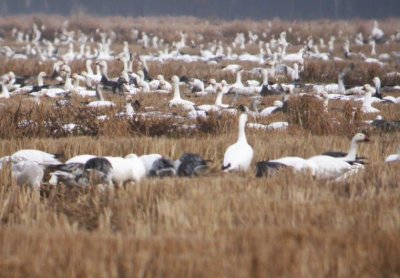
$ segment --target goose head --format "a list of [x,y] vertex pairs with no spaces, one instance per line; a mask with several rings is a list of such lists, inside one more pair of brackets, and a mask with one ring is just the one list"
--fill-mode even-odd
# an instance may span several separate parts
[[379,77],[374,77],[373,80],[372,80],[375,86],[375,88],[380,88],[381,86],[381,81]]
[[174,77],[173,75],[171,79],[174,84],[179,84],[179,77],[176,75],[174,75]]
[[352,142],[360,143],[363,142],[369,142],[370,140],[368,136],[363,133],[358,133],[354,135],[352,139]]
[[366,91],[365,96],[371,96],[372,94],[373,91],[374,93],[375,89],[369,84],[365,84],[363,87],[364,91]]

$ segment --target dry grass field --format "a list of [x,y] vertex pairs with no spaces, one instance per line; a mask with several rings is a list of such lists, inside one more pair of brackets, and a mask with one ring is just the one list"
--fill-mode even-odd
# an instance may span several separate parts
[[[291,127],[284,131],[247,130],[247,138],[256,153],[250,172],[225,174],[220,170],[225,149],[237,139],[237,118],[212,115],[206,120],[184,121],[178,124],[164,120],[126,120],[98,121],[97,116],[103,114],[113,117],[124,105],[122,97],[106,93],[118,106],[108,111],[89,111],[82,108],[83,99],[73,99],[72,106],[60,109],[54,108],[54,100],[43,101],[40,107],[17,96],[0,109],[0,156],[8,155],[20,149],[35,149],[62,154],[65,159],[81,154],[115,155],[159,153],[175,160],[188,150],[211,160],[209,173],[203,177],[150,179],[109,192],[99,192],[95,188],[77,189],[44,185],[40,193],[16,186],[7,167],[0,175],[0,277],[400,277],[400,164],[384,164],[385,156],[395,153],[400,143],[400,132],[385,133],[366,126],[363,121],[375,117],[361,114],[359,109],[352,123],[343,103],[331,101],[329,114],[322,114],[322,103],[293,98],[290,113],[276,115],[257,122],[266,124],[273,121],[288,121]],[[359,154],[368,157],[368,163],[363,171],[344,182],[328,182],[315,180],[309,176],[283,171],[270,178],[255,178],[255,165],[257,161],[289,156],[309,157],[330,150],[347,151],[352,134],[362,130],[370,135],[371,142],[360,147]],[[183,28],[190,36],[200,32],[212,41],[217,36],[231,40],[237,31],[261,31],[266,22],[207,22],[190,18],[177,18],[170,24],[171,18],[143,18],[133,20],[139,30],[177,35],[173,30]],[[273,24],[276,35],[293,25],[293,33],[329,36],[341,28],[350,34],[367,30],[369,22],[306,22],[292,23],[275,20]],[[152,76],[162,71],[167,79],[176,74],[206,79],[212,76],[232,82],[234,77],[217,71],[217,65],[194,64],[190,66],[168,61],[164,64],[149,64]],[[70,19],[72,27],[92,32],[99,26],[117,32],[120,43],[130,31],[123,28],[132,19],[118,18],[103,20],[76,15]],[[351,62],[334,63],[310,62],[304,74],[307,82],[336,82],[338,72]],[[63,18],[38,16],[21,21],[22,17],[0,19],[5,39],[13,27],[28,28],[33,21],[46,23],[48,33],[61,26]],[[373,76],[380,76],[384,84],[399,85],[398,80],[385,79],[385,71],[398,70],[399,63],[391,63],[384,71],[376,66],[355,67],[354,80],[348,79],[347,84],[370,83]],[[21,63],[4,59],[0,64],[0,75],[11,70],[21,75],[34,75],[43,70],[51,73],[51,63],[41,63],[31,60]],[[156,96],[140,95],[141,111],[148,105],[167,112],[166,104],[170,96]],[[400,105],[374,104],[387,120],[400,120]],[[68,135],[61,127],[69,122],[83,123],[87,128]],[[196,98],[182,87],[186,98],[199,104],[214,102],[214,96]],[[399,30],[399,20],[392,19],[381,23],[385,30]],[[110,76],[122,70],[122,66],[115,61],[109,63]],[[189,131],[180,129],[182,123],[198,125],[196,130]],[[82,71],[84,63],[74,62],[73,71]],[[262,102],[268,107],[277,97],[266,97]],[[37,124],[20,126],[21,121],[31,121]],[[391,48],[400,51],[399,43]],[[233,100],[226,96],[227,104]],[[136,51],[145,52],[138,47]]]

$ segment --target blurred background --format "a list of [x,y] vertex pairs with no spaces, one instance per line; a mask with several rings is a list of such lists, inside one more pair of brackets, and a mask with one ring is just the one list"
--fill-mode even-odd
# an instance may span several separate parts
[[105,0],[10,0],[0,0],[0,15],[35,13],[52,13],[64,15],[79,12],[89,13],[95,15],[149,16],[164,15],[188,15],[206,18],[237,19],[260,19],[277,17],[284,19],[313,19],[326,18],[337,19],[360,18],[373,18],[396,17],[400,15],[400,0],[284,0],[162,0],[119,0],[113,1]]

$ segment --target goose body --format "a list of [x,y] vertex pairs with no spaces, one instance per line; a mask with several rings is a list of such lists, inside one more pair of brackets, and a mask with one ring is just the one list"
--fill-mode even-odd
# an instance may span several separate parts
[[319,179],[331,179],[339,181],[339,180],[343,180],[349,176],[356,173],[360,169],[364,167],[359,164],[353,166],[349,163],[341,159],[330,156],[320,155],[311,157],[306,160],[310,163],[311,171],[313,176]]
[[63,164],[57,159],[56,159],[54,154],[52,154],[38,150],[30,149],[23,149],[12,154],[11,157],[14,158],[21,158],[38,163],[38,164],[47,166],[50,165],[56,165]]
[[113,182],[119,186],[121,186],[126,182],[133,181],[138,182],[146,175],[146,171],[145,167],[142,161],[134,154],[130,154],[125,157],[105,157],[111,164],[113,169],[112,172],[112,178]]
[[238,139],[236,143],[228,147],[225,153],[223,162],[222,169],[225,172],[241,170],[246,171],[249,169],[251,162],[253,158],[253,150],[251,146],[247,142],[245,131],[246,122],[248,117],[246,113],[239,116],[239,132]]
[[362,112],[367,114],[372,113],[380,113],[380,110],[372,106],[373,99],[372,98],[372,91],[374,91],[374,89],[368,84],[367,83],[364,87],[366,91],[361,109]]
[[396,162],[400,162],[400,149],[399,147],[398,152],[397,154],[392,154],[386,157],[385,162],[388,163]]
[[34,189],[40,188],[44,175],[44,171],[43,167],[36,162],[31,160],[20,159],[19,161],[12,161],[12,176],[16,182],[20,186],[28,186]]
[[181,177],[189,177],[196,176],[200,175],[208,170],[208,168],[207,161],[205,160],[199,155],[191,153],[186,153],[181,156],[179,160],[175,161],[174,164],[176,170],[176,174]]

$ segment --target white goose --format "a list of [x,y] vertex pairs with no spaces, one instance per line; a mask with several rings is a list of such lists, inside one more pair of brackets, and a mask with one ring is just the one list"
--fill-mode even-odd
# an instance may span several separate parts
[[12,176],[13,178],[19,186],[28,186],[34,189],[39,189],[43,179],[44,173],[44,167],[38,164],[37,162],[21,158],[19,159],[12,159]]
[[344,161],[351,162],[355,162],[357,159],[357,154],[358,144],[362,142],[369,142],[369,137],[366,135],[362,133],[358,133],[353,136],[353,137],[351,141],[349,152],[347,154],[340,152],[326,152],[321,155],[326,155],[330,156],[335,157]]
[[352,165],[342,159],[330,156],[324,155],[318,155],[309,158],[307,160],[310,166],[312,175],[318,179],[324,179],[340,181],[345,179],[351,175],[353,175],[359,171],[359,170],[365,168],[360,164],[356,164]]
[[372,87],[368,84],[364,85],[364,87],[366,91],[361,109],[362,112],[367,114],[368,113],[380,113],[380,110],[371,106],[373,101],[372,96],[372,92],[374,92],[375,91],[373,87]]
[[113,168],[111,173],[113,182],[119,186],[121,186],[126,182],[130,181],[139,182],[146,174],[146,170],[144,165],[141,159],[137,155],[133,154],[130,154],[124,157],[104,157],[109,160]]
[[388,163],[396,162],[400,162],[400,148],[399,146],[397,153],[398,154],[392,154],[386,157],[385,162]]
[[194,103],[190,101],[182,99],[180,94],[179,81],[179,77],[175,75],[172,78],[172,82],[174,93],[172,100],[169,101],[168,105],[170,108],[175,107],[180,107],[186,110],[191,110],[191,112],[194,108]]
[[218,84],[217,87],[217,95],[216,100],[214,105],[210,105],[206,104],[198,106],[196,107],[199,109],[208,112],[212,111],[215,112],[220,110],[224,108],[228,108],[230,106],[222,103],[222,99],[224,94],[224,92],[223,88],[221,84]]
[[104,100],[104,99],[100,86],[102,85],[98,84],[96,87],[96,95],[98,99],[97,101],[93,101],[88,104],[87,103],[87,107],[93,108],[108,107],[112,107],[116,105],[113,102]]
[[0,94],[0,98],[3,99],[8,99],[10,98],[10,94],[7,87],[4,83],[1,83],[2,93]]
[[246,171],[249,169],[254,153],[252,147],[248,143],[246,138],[245,129],[246,123],[248,118],[247,114],[241,114],[239,118],[239,130],[238,139],[236,143],[228,147],[225,153],[222,168],[223,172],[236,171],[241,170]]
[[62,164],[56,157],[54,154],[52,154],[38,150],[32,149],[24,149],[16,152],[11,155],[12,160],[13,159],[18,158],[24,158],[22,159],[33,161],[41,165],[47,166],[50,165],[57,165]]

